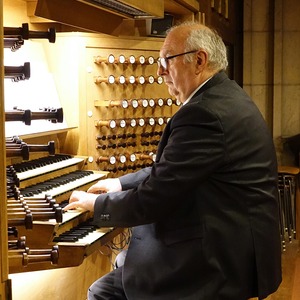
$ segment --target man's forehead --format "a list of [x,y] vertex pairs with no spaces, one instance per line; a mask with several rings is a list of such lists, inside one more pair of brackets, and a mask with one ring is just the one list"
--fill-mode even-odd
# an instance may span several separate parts
[[163,45],[160,51],[160,54],[164,54],[173,53],[174,51],[174,47],[172,46],[167,45]]
[[178,51],[182,51],[184,48],[184,43],[178,41],[180,40],[175,38],[177,37],[169,36],[167,36],[167,37],[164,42],[161,48],[160,53],[160,54],[177,53]]

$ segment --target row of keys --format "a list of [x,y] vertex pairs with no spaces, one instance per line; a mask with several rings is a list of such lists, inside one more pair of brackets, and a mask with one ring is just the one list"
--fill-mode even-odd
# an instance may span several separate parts
[[108,106],[112,107],[116,107],[129,108],[127,107],[131,106],[134,108],[141,106],[145,108],[149,106],[150,107],[159,106],[161,107],[165,105],[167,106],[171,106],[174,104],[178,106],[182,105],[181,104],[180,101],[172,99],[173,98],[158,98],[154,99],[150,98],[152,99],[134,99],[126,100],[128,99],[116,100],[111,100],[109,101]]
[[113,54],[111,54],[106,57],[100,56],[95,56],[94,58],[94,62],[97,64],[105,63],[106,64],[132,64],[147,65],[151,65],[155,63],[155,60],[153,56],[146,57],[142,55],[136,58],[134,55],[130,55],[129,57],[125,57],[124,55],[119,55],[117,59]]
[[[133,138],[133,139],[137,137],[138,136],[134,133],[127,133],[127,134],[109,135],[105,135],[99,136],[101,135],[96,136],[96,140],[111,140],[122,139]],[[152,132],[144,132],[139,135],[142,137],[149,137],[160,136],[162,135],[162,131],[156,131]]]
[[142,127],[148,125],[153,126],[157,124],[161,126],[165,124],[169,121],[170,117],[161,117],[155,118],[151,117],[146,119],[142,118],[138,119],[139,120],[134,119],[126,120],[128,119],[114,120],[115,119],[109,120],[97,120],[95,121],[95,125],[96,127],[100,127],[104,126],[113,129],[117,127],[124,128],[128,125],[131,127],[135,127],[138,126]]
[[100,149],[103,150],[108,149],[125,148],[132,147],[136,147],[136,142],[124,142],[120,143],[104,144],[100,144],[96,145],[96,149]]
[[152,152],[147,153],[149,154],[142,153],[122,154],[121,153],[118,157],[114,155],[108,156],[100,156],[96,159],[96,163],[99,164],[105,162],[110,164],[113,165],[119,162],[123,164],[127,162],[127,161],[131,162],[135,162],[137,160],[148,160],[155,161],[156,158],[156,154]]
[[[136,142],[123,142],[121,143],[101,144],[96,145],[96,149],[106,150],[107,149],[125,148],[131,147],[135,147],[137,146]],[[156,146],[159,144],[159,140],[153,140],[151,141],[141,141],[140,144],[142,146],[148,146],[152,145]]]
[[126,77],[123,75],[116,77],[112,75],[107,76],[109,77],[97,76],[93,79],[96,84],[104,83],[113,84],[139,84],[143,85],[144,84],[151,84],[156,83],[161,84],[163,83],[163,79],[161,76],[155,77],[151,75],[149,76],[144,76],[142,75],[137,77],[133,75]]
[[[104,168],[104,172],[105,171],[112,173],[124,172],[129,171],[129,172],[139,170],[137,169],[141,169],[152,166],[153,164],[153,162],[149,163],[145,162],[147,163],[140,163],[132,165],[124,165],[115,167],[111,166]],[[124,174],[126,174],[125,172]]]

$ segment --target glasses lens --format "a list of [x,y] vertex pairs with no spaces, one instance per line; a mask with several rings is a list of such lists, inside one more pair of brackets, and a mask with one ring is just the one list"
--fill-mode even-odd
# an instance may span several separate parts
[[157,63],[158,61],[158,67],[161,67],[166,70],[167,68],[167,60],[164,58],[158,58]]

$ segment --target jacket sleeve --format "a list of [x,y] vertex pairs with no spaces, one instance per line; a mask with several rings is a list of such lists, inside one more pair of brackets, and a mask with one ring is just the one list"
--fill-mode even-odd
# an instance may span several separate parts
[[123,192],[125,190],[131,189],[136,187],[149,175],[151,171],[151,167],[146,167],[148,168],[144,168],[138,171],[133,173],[129,173],[123,176],[119,177]]

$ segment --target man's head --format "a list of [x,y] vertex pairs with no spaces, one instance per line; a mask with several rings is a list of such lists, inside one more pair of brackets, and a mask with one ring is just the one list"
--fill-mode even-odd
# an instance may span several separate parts
[[195,89],[202,83],[219,71],[225,70],[228,64],[226,53],[226,48],[220,36],[214,31],[203,25],[197,23],[189,22],[171,28],[168,33],[160,52],[160,57],[158,61],[158,74],[163,77],[169,89],[169,93],[177,98],[179,101],[184,102]]

